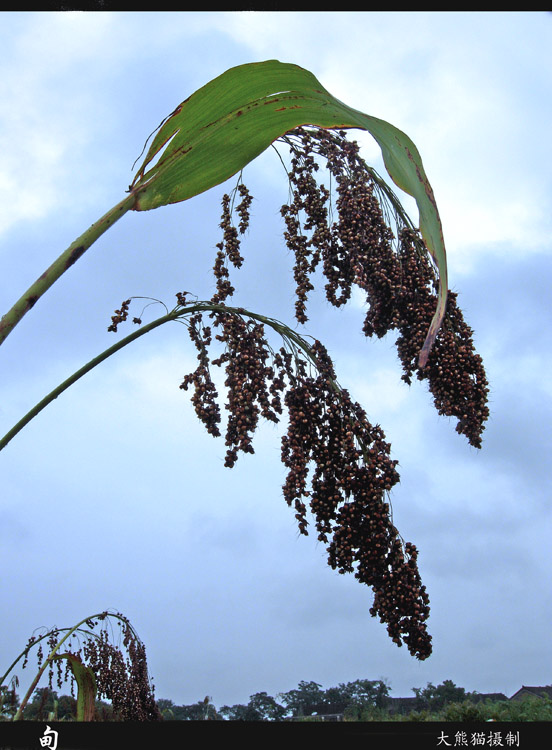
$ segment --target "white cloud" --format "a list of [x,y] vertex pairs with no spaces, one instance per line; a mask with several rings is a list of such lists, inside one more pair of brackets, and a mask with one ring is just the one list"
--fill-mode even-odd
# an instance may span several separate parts
[[[11,47],[11,56],[5,57],[0,69],[0,116],[2,123],[0,134],[0,148],[2,152],[4,177],[0,185],[0,234],[21,221],[45,217],[63,197],[62,179],[75,162],[74,151],[86,143],[87,135],[83,130],[82,109],[87,93],[76,87],[74,81],[64,87],[63,82],[87,58],[94,57],[110,20],[99,14],[63,13],[40,13],[31,18],[23,33],[17,36]],[[61,76],[59,87],[54,83],[57,76]],[[96,124],[90,120],[89,125],[92,129]]]

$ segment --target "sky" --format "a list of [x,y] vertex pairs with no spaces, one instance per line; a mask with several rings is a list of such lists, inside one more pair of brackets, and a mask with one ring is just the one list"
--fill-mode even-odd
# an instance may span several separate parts
[[[217,707],[244,702],[261,690],[275,696],[311,679],[326,688],[358,679],[387,680],[392,696],[413,696],[412,688],[449,679],[469,691],[513,693],[522,686],[552,684],[550,453],[552,342],[550,315],[552,157],[549,143],[552,109],[552,14],[543,12],[0,12],[0,300],[3,313],[77,236],[124,197],[145,139],[181,101],[229,67],[273,58],[306,67],[342,102],[398,126],[417,144],[441,214],[449,265],[449,279],[485,363],[490,386],[490,415],[480,452],[455,432],[453,421],[437,415],[424,383],[403,384],[392,338],[374,341],[362,336],[363,304],[359,296],[337,311],[315,294],[303,332],[322,339],[333,358],[340,382],[385,431],[402,478],[391,494],[394,521],[403,537],[418,546],[420,571],[431,601],[432,656],[421,663],[389,640],[384,626],[370,616],[371,590],[327,567],[325,549],[314,536],[302,537],[280,491],[286,474],[280,459],[280,438],[286,425],[262,424],[255,437],[255,455],[241,456],[232,471],[224,467],[225,442],[207,435],[179,383],[195,366],[196,353],[183,326],[165,325],[101,365],[53,402],[0,453],[0,598],[3,604],[0,670],[6,669],[38,627],[66,627],[107,608],[126,614],[144,642],[157,697],[188,705],[210,696]],[[211,269],[220,235],[220,201],[235,179],[188,201],[150,211],[125,214],[36,304],[0,348],[0,434],[4,434],[44,395],[117,338],[106,330],[114,309],[130,296],[149,296],[173,307],[176,292],[187,290],[204,300],[214,293]],[[243,172],[253,197],[251,228],[242,245],[245,264],[235,275],[235,303],[294,325],[292,261],[284,245],[279,207],[287,200],[287,180],[277,155],[270,148]],[[369,134],[351,130],[366,161],[384,174],[379,148]],[[144,322],[163,313],[159,304],[144,311]],[[404,203],[417,224],[416,204],[406,195]],[[23,687],[34,675],[17,671]]]

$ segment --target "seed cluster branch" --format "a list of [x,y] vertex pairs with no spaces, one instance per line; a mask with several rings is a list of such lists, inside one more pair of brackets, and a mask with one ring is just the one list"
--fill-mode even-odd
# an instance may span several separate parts
[[[253,453],[252,439],[260,417],[278,423],[285,408],[288,415],[287,433],[282,437],[281,458],[288,471],[282,492],[288,505],[294,508],[300,532],[308,535],[308,511],[313,517],[318,539],[327,545],[329,565],[341,573],[353,572],[359,581],[373,588],[375,597],[371,613],[385,623],[394,642],[407,645],[412,654],[423,660],[431,653],[431,636],[427,633],[426,621],[429,615],[429,599],[418,574],[415,545],[403,543],[392,521],[388,493],[399,480],[396,463],[390,456],[390,448],[380,427],[371,425],[364,411],[337,382],[333,365],[323,345],[316,340],[311,344],[280,323],[257,316],[253,320],[244,309],[207,305],[216,327],[222,331],[215,338],[224,345],[224,353],[210,360],[211,327],[204,324],[202,311],[188,318],[189,333],[198,350],[198,368],[185,377],[181,385],[184,390],[194,384],[193,402],[197,413],[211,434],[220,435],[221,412],[210,371],[211,366],[225,366],[228,416],[225,439],[227,449],[225,466],[234,466],[240,452]],[[274,352],[265,333],[265,323],[284,338],[284,345]]]
[[[313,286],[310,278],[320,261],[326,281],[326,297],[332,305],[341,306],[350,298],[353,285],[365,292],[368,308],[363,327],[365,335],[382,337],[391,331],[398,330],[397,347],[406,382],[410,383],[414,372],[419,380],[427,380],[438,413],[458,419],[456,429],[476,447],[481,447],[481,435],[489,413],[487,405],[488,385],[481,357],[475,352],[472,330],[465,322],[457,303],[457,295],[449,290],[446,314],[426,367],[419,368],[417,361],[437,305],[438,279],[435,267],[419,232],[414,228],[393,192],[361,158],[357,144],[346,139],[345,134],[324,130],[297,129],[284,138],[292,153],[289,176],[293,199],[281,209],[286,225],[285,238],[287,246],[295,255],[294,275],[297,283],[296,317],[300,323],[306,322],[306,299]],[[316,177],[320,158],[326,162],[327,171],[336,183],[336,221],[330,221],[331,193]]]

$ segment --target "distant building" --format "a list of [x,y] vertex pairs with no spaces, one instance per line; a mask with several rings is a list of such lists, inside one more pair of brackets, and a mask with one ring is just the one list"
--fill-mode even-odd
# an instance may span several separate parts
[[523,686],[515,693],[509,699],[519,701],[529,697],[537,697],[541,698],[545,696],[552,699],[552,685],[546,686]]
[[419,709],[420,705],[419,699],[415,697],[400,697],[396,698],[388,697],[385,703],[385,709],[387,709],[390,714],[406,714]]
[[466,696],[472,703],[489,702],[503,701],[507,701],[508,699],[506,695],[502,693],[481,693],[473,692]]

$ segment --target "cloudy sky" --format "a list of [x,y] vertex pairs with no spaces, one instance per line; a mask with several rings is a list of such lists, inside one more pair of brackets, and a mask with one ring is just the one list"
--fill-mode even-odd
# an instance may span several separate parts
[[[281,497],[280,426],[264,425],[257,431],[255,456],[242,456],[233,470],[224,469],[224,442],[206,434],[178,383],[195,365],[195,352],[183,326],[165,325],[102,365],[54,402],[1,452],[0,545],[2,620],[0,667],[7,668],[36,627],[71,626],[85,616],[110,608],[127,614],[146,645],[157,696],[189,704],[210,695],[217,706],[242,702],[259,690],[275,695],[311,679],[327,687],[362,678],[388,680],[393,696],[413,696],[412,688],[449,679],[471,691],[513,693],[522,685],[551,684],[550,487],[552,337],[550,319],[552,159],[549,144],[552,107],[552,15],[545,13],[4,12],[0,14],[0,296],[2,313],[81,232],[124,197],[145,139],[166,115],[200,86],[234,65],[274,58],[306,67],[341,101],[404,129],[418,146],[439,205],[448,250],[450,279],[488,370],[491,412],[481,452],[471,448],[435,410],[423,384],[404,385],[392,340],[370,341],[361,336],[363,311],[358,299],[339,311],[315,295],[304,332],[324,340],[334,359],[340,381],[386,431],[403,480],[392,493],[394,520],[404,538],[418,545],[421,575],[430,595],[434,655],[421,663],[390,641],[383,626],[369,615],[371,590],[329,569],[322,544],[298,534],[293,513]],[[0,348],[0,434],[5,432],[55,385],[116,340],[106,329],[114,309],[129,296],[151,296],[173,306],[175,292],[187,290],[204,299],[213,293],[211,268],[219,236],[220,199],[231,181],[192,200],[153,211],[127,214],[44,296]],[[283,244],[280,207],[287,197],[287,180],[271,148],[247,169],[243,178],[255,197],[243,268],[235,276],[235,303],[294,324],[292,262]],[[363,157],[384,172],[375,140],[358,132]],[[163,313],[149,307],[143,319]]]

